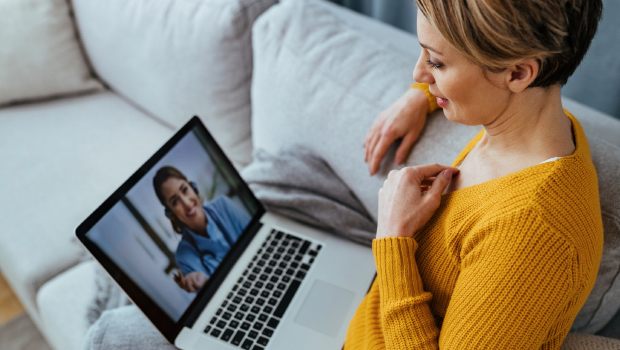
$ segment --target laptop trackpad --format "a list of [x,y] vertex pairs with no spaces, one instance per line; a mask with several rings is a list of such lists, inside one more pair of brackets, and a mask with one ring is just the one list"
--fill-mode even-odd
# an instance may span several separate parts
[[320,280],[316,280],[294,321],[299,324],[333,337],[336,337],[339,332],[355,294],[352,292]]

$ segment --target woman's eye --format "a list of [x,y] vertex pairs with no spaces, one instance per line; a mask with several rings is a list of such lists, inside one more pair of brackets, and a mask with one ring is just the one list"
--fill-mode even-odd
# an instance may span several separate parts
[[176,199],[172,201],[172,205],[173,207],[177,205],[178,201],[178,199],[177,201]]
[[430,67],[434,69],[438,69],[442,67],[444,65],[441,63],[437,63],[433,62],[429,57],[426,62],[428,63]]
[[187,192],[187,187],[184,187],[182,190],[183,194],[186,194]]

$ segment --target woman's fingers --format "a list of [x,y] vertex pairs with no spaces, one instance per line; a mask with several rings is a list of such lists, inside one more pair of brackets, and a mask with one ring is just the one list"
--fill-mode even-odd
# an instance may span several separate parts
[[389,139],[386,135],[383,135],[377,143],[371,155],[369,162],[369,167],[371,176],[375,174],[379,167],[381,161],[386,152],[390,146],[394,141],[393,139]]
[[417,165],[416,169],[421,178],[424,179],[437,176],[441,172],[447,169],[450,169],[452,174],[458,173],[459,169],[455,167],[437,164],[434,164],[429,164],[418,166]]
[[439,205],[441,200],[441,196],[447,187],[451,179],[453,174],[452,169],[448,168],[441,172],[434,180],[431,186],[427,191],[427,198],[431,196],[431,199],[437,208]]

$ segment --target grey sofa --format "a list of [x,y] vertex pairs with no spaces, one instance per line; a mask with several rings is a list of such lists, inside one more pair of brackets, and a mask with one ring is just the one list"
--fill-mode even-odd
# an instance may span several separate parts
[[[85,315],[95,293],[95,262],[83,261],[83,251],[73,238],[73,229],[179,127],[190,115],[199,114],[239,169],[250,161],[252,147],[274,152],[283,145],[297,142],[325,158],[365,204],[369,211],[376,215],[376,193],[389,169],[393,168],[393,153],[388,154],[379,176],[369,177],[362,156],[363,135],[379,113],[393,102],[411,82],[411,71],[420,49],[414,36],[328,3],[287,0],[272,8],[273,0],[148,1],[144,0],[99,2],[72,0],[76,29],[93,72],[107,88],[104,92],[0,108],[0,154],[7,170],[0,170],[3,189],[0,240],[0,267],[33,319],[54,349],[81,349],[88,326]],[[432,162],[449,163],[479,129],[450,124],[438,111],[430,119],[421,139],[416,143],[406,163],[410,165]],[[606,140],[600,148],[616,157],[620,151],[620,122],[603,114],[567,99],[564,105],[580,119],[589,138]],[[581,331],[587,331],[596,315],[607,321],[591,334],[601,329],[619,307],[608,293],[595,300],[598,306],[590,310]],[[29,198],[36,198],[37,216],[28,216]],[[12,196],[18,191],[13,184],[28,193],[28,197]],[[619,288],[606,281],[612,292]],[[440,137],[448,142],[436,142]]]

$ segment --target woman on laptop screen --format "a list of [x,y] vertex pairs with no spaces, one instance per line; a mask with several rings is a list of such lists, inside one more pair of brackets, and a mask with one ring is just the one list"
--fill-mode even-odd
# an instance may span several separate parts
[[175,277],[175,282],[183,289],[190,293],[198,291],[204,285],[237,240],[251,219],[248,213],[236,205],[232,200],[225,196],[219,196],[206,203],[202,201],[196,184],[188,180],[186,176],[176,168],[169,166],[163,166],[158,170],[153,179],[154,190],[160,202],[165,208],[165,212],[172,225],[174,231],[183,236],[177,248],[175,255],[176,261],[180,269],[179,273]]

